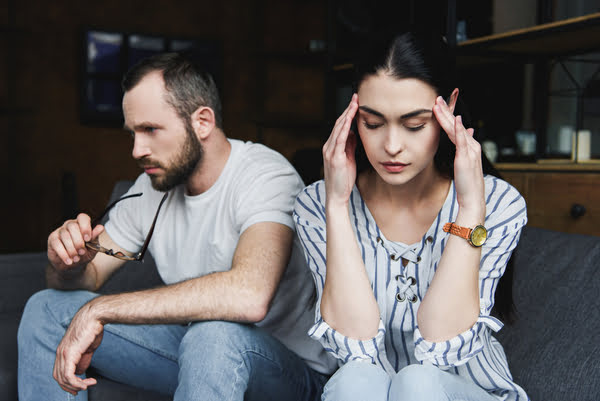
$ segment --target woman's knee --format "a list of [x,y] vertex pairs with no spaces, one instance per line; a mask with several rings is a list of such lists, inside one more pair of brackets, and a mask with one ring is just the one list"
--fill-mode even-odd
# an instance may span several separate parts
[[402,401],[406,400],[417,401],[428,401],[441,400],[444,393],[443,379],[443,375],[449,374],[436,367],[428,365],[413,364],[404,368],[393,377],[390,389],[390,401]]
[[365,361],[354,361],[346,364],[339,369],[331,378],[325,386],[323,394],[323,400],[330,401],[383,401],[387,400],[388,391],[390,383],[390,377],[382,368],[378,366]]

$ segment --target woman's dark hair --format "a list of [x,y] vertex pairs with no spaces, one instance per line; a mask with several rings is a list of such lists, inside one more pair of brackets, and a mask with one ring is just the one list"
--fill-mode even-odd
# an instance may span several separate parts
[[[441,35],[422,32],[408,32],[399,34],[376,34],[364,39],[359,47],[357,59],[354,64],[355,68],[354,92],[357,92],[364,79],[370,76],[382,73],[397,79],[413,78],[428,84],[441,96],[447,100],[456,86],[455,57],[452,49]],[[512,257],[508,263],[504,274],[500,280],[496,292],[496,300],[493,312],[506,322],[514,321],[515,309],[512,296],[513,265]],[[451,142],[446,134],[441,134],[438,149],[434,157],[434,164],[439,173],[450,179],[454,178],[455,145]],[[356,161],[359,173],[371,168],[359,136],[356,135],[357,141]],[[466,107],[459,95],[454,113],[462,116],[465,127],[471,126],[470,116]],[[482,152],[483,172],[500,178],[500,174]]]

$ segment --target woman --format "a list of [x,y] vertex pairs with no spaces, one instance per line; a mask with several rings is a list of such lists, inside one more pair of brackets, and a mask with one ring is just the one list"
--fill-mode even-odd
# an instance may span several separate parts
[[[470,128],[466,130],[460,115],[454,115],[459,94],[452,81],[450,52],[443,42],[408,33],[396,37],[382,45],[371,41],[365,62],[357,63],[357,92],[337,122],[323,149],[325,179],[306,188],[296,200],[295,221],[317,288],[316,322],[309,334],[337,358],[342,366],[325,387],[323,400],[528,400],[525,391],[513,382],[502,347],[490,334],[503,326],[500,321],[490,316],[496,288],[527,219],[525,202],[519,193],[507,183],[483,172],[481,149]],[[361,168],[361,160],[368,162],[366,170]],[[354,119],[358,133],[350,129]]]

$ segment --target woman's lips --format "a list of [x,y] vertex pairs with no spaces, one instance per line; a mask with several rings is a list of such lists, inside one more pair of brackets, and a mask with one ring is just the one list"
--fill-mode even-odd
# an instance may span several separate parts
[[384,163],[380,163],[386,171],[387,171],[391,173],[397,173],[403,171],[408,165],[408,164],[396,162],[382,162]]

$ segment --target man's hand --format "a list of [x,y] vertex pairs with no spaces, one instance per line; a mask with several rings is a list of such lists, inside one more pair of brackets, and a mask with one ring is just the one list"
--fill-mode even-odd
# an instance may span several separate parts
[[63,225],[51,233],[48,239],[48,259],[54,268],[60,271],[65,271],[73,269],[86,264],[94,258],[96,252],[85,247],[85,242],[94,240],[105,228],[101,225],[91,228],[91,220],[88,215],[81,213],[75,219],[66,221]]
[[73,395],[77,395],[78,391],[82,391],[97,383],[96,379],[90,378],[82,379],[75,375],[82,374],[86,371],[90,364],[92,356],[102,341],[104,325],[97,319],[92,316],[90,312],[90,304],[86,304],[77,313],[72,320],[70,325],[57,349],[53,373],[53,376],[63,390]]

